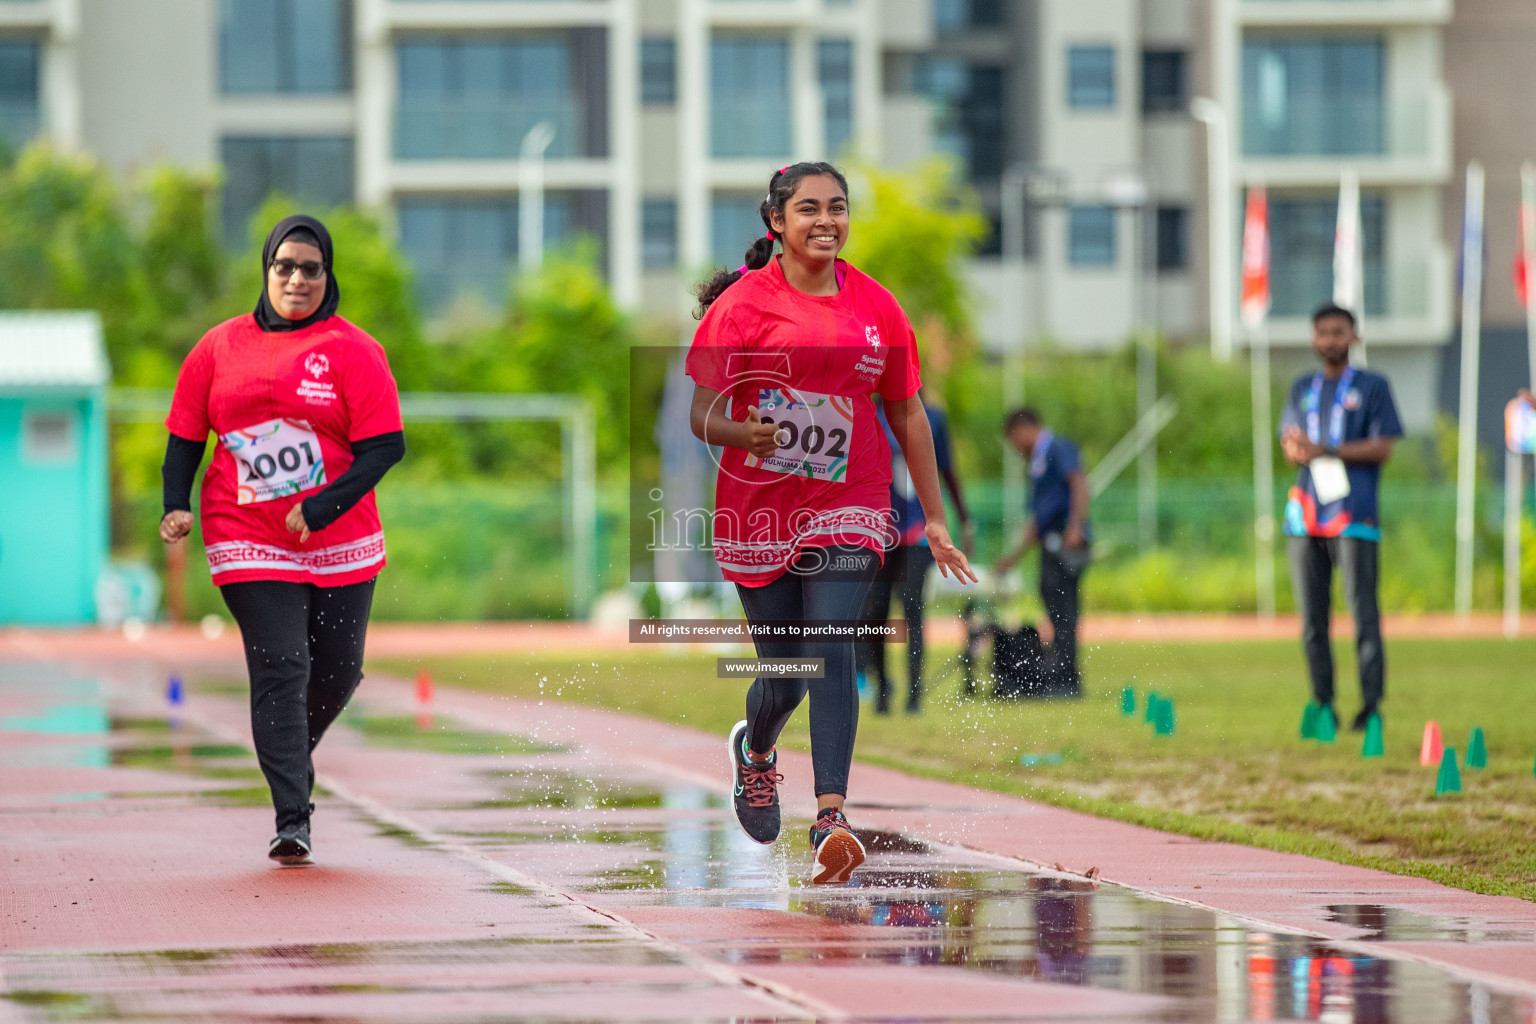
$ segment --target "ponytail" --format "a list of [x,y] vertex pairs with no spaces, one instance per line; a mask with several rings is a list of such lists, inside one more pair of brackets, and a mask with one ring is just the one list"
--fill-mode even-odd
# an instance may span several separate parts
[[721,268],[694,288],[699,301],[694,317],[701,320],[709,307],[723,292],[747,273],[767,266],[774,253],[774,246],[778,238],[772,227],[771,214],[776,211],[782,216],[788,201],[793,197],[801,180],[807,177],[826,175],[835,178],[846,194],[848,190],[847,180],[837,168],[827,162],[800,162],[780,169],[772,175],[766,197],[760,204],[758,212],[767,230],[765,235],[754,240],[745,251],[743,266],[735,270]]

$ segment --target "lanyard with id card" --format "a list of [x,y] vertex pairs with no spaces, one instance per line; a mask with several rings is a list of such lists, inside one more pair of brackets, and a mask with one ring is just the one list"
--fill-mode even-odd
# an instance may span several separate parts
[[[1346,465],[1338,456],[1320,456],[1311,460],[1308,465],[1315,495],[1320,506],[1341,501],[1351,493]],[[1345,403],[1354,374],[1354,367],[1347,367],[1336,386],[1329,417],[1327,446],[1336,450],[1343,442]],[[1307,436],[1314,443],[1321,443],[1321,420],[1319,408],[1324,377],[1318,373],[1311,383],[1306,402]]]

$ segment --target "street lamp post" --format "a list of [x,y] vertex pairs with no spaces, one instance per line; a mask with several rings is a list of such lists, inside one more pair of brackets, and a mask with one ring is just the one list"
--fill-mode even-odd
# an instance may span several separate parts
[[539,121],[528,130],[521,143],[519,163],[519,229],[518,233],[519,269],[523,272],[537,271],[542,263],[544,216],[544,154],[556,135],[554,126],[549,121]]

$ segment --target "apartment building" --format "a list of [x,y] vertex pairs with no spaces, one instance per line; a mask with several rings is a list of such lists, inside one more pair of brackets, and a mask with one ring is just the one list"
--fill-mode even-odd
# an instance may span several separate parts
[[[1406,406],[1428,406],[1452,317],[1454,220],[1459,204],[1445,48],[1452,0],[0,0],[0,136],[14,144],[44,132],[127,173],[159,160],[225,168],[224,219],[232,238],[273,189],[325,204],[353,200],[384,211],[416,269],[427,308],[440,313],[468,294],[495,306],[517,261],[524,143],[536,123],[554,129],[541,161],[546,246],[582,234],[596,239],[616,296],[632,308],[681,313],[689,284],[706,265],[734,265],[760,227],[755,211],[769,170],[792,160],[855,153],[893,167],[933,151],[952,153],[981,197],[995,229],[974,268],[983,339],[995,352],[1046,338],[1070,348],[1110,348],[1148,326],[1175,337],[1202,337],[1208,329],[1206,135],[1186,112],[1192,93],[1215,96],[1232,119],[1233,211],[1240,210],[1245,186],[1263,182],[1271,196],[1275,300],[1271,336],[1283,362],[1305,357],[1308,311],[1331,294],[1333,221],[1340,173],[1357,171],[1364,196],[1367,331],[1373,362],[1393,372]],[[1465,50],[1456,120],[1472,124],[1495,98]],[[1468,13],[1486,38],[1489,20],[1527,18],[1520,0],[1500,0],[1502,14]],[[1014,191],[1028,194],[1024,217],[1004,224]],[[1024,261],[1002,260],[1009,245],[1020,245]]]

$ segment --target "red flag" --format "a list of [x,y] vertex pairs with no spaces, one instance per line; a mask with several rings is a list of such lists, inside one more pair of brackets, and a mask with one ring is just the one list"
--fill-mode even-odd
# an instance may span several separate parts
[[1263,324],[1271,304],[1270,281],[1270,247],[1266,192],[1262,186],[1249,189],[1245,216],[1242,255],[1241,317],[1248,330],[1256,330]]

